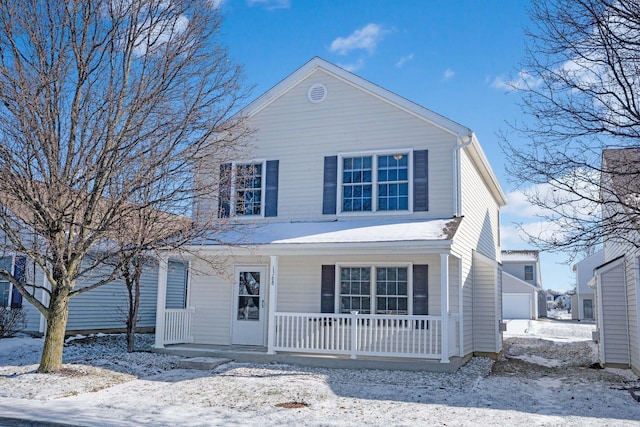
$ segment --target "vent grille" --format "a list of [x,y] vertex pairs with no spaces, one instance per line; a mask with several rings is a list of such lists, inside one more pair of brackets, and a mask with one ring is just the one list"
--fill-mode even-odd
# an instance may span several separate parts
[[319,103],[323,101],[326,97],[327,93],[327,89],[324,85],[320,83],[316,83],[311,86],[308,91],[308,98],[310,102],[315,103]]

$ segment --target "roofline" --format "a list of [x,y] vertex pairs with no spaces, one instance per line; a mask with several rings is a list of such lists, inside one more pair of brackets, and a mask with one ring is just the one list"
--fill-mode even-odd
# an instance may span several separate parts
[[404,111],[439,128],[444,131],[460,139],[471,136],[473,142],[465,148],[470,153],[471,157],[480,170],[483,177],[487,182],[496,200],[500,206],[505,206],[507,202],[506,196],[482,149],[476,136],[471,129],[441,115],[418,104],[352,73],[319,57],[314,57],[301,67],[282,80],[270,89],[250,103],[237,114],[250,117],[258,113],[285,94],[291,88],[314,72],[320,69],[345,83],[358,88],[383,101],[390,103]]
[[530,287],[534,290],[539,291],[543,289],[529,283],[507,272],[503,271],[502,270],[502,274],[508,276],[513,279],[514,279],[520,283],[518,284],[521,284],[526,285]]
[[392,103],[404,110],[444,130],[453,135],[462,136],[467,136],[472,133],[471,129],[415,103],[409,100],[344,69],[321,58],[316,56],[243,108],[239,113],[251,117],[276,100],[299,82],[317,70],[321,69],[348,84],[363,89],[372,95],[387,102]]
[[[475,163],[481,167],[481,172],[485,179],[492,189],[492,192],[498,203],[502,207],[508,204],[507,198],[495,174],[492,169],[475,133],[472,132],[472,144],[465,148],[471,155]],[[472,147],[474,151],[471,151]]]
[[600,274],[606,271],[610,268],[612,268],[625,258],[625,255],[623,254],[598,266],[594,267],[594,274]]
[[378,242],[310,243],[275,243],[253,244],[238,246],[212,245],[191,245],[186,248],[188,252],[200,253],[204,255],[225,253],[235,255],[286,255],[293,256],[330,255],[340,255],[347,254],[351,255],[356,251],[360,254],[389,254],[390,248],[394,254],[427,254],[450,253],[453,240],[441,240],[391,241]]

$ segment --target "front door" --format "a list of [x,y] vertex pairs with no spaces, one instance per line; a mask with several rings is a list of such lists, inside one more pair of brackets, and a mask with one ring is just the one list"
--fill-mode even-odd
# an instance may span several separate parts
[[234,297],[234,305],[232,335],[232,344],[257,345],[264,346],[265,324],[265,293],[267,289],[266,284],[267,276],[265,267],[259,266],[251,266],[247,267],[236,267],[235,272]]
[[587,319],[592,319],[594,318],[593,309],[593,300],[591,299],[585,299],[584,301],[583,299],[583,304],[584,318]]

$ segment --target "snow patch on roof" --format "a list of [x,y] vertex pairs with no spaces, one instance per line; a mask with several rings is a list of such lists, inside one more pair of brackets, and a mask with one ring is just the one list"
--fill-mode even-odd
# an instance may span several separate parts
[[239,245],[254,245],[315,244],[368,243],[393,242],[440,241],[453,239],[462,218],[451,218],[447,219],[418,220],[396,219],[312,221],[304,222],[273,222],[261,224],[249,225],[246,233],[235,232],[220,236],[216,236],[219,242],[232,242]]

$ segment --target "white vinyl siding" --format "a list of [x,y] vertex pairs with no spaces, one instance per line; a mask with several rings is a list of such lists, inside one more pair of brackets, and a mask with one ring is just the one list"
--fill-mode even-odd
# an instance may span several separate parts
[[[414,213],[413,217],[434,218],[452,217],[452,201],[451,147],[457,142],[455,136],[423,120],[319,70],[248,120],[248,126],[259,130],[251,144],[250,158],[280,159],[278,200],[279,204],[278,218],[282,220],[301,220],[328,219],[322,213],[324,157],[348,152],[385,151],[402,144],[401,148],[407,150],[429,149],[429,212]],[[328,91],[327,98],[321,103],[313,104],[307,100],[307,91],[313,83],[324,83]],[[393,214],[406,216],[407,212],[400,211]]]
[[627,364],[630,362],[629,347],[629,334],[627,314],[627,306],[625,286],[624,267],[623,263],[620,264],[602,273],[600,277],[600,283],[602,287],[602,297],[600,301],[604,321],[601,332],[603,341],[604,351],[604,362],[608,364]]
[[[463,353],[467,354],[474,351],[495,352],[500,348],[500,336],[497,336],[498,320],[501,316],[502,303],[498,288],[501,284],[501,275],[495,273],[497,267],[479,266],[477,274],[473,267],[476,263],[472,254],[474,250],[497,263],[500,259],[499,224],[499,205],[487,187],[481,175],[475,167],[465,149],[461,149],[461,205],[463,217],[454,241],[453,250],[461,255],[461,267],[464,308],[464,346]],[[476,323],[476,319],[480,319],[480,323]]]
[[495,353],[500,351],[502,344],[498,335],[498,321],[501,317],[502,304],[501,303],[501,283],[498,268],[483,260],[481,256],[475,255],[473,261],[473,314],[472,323],[474,339],[474,351],[478,352]]

